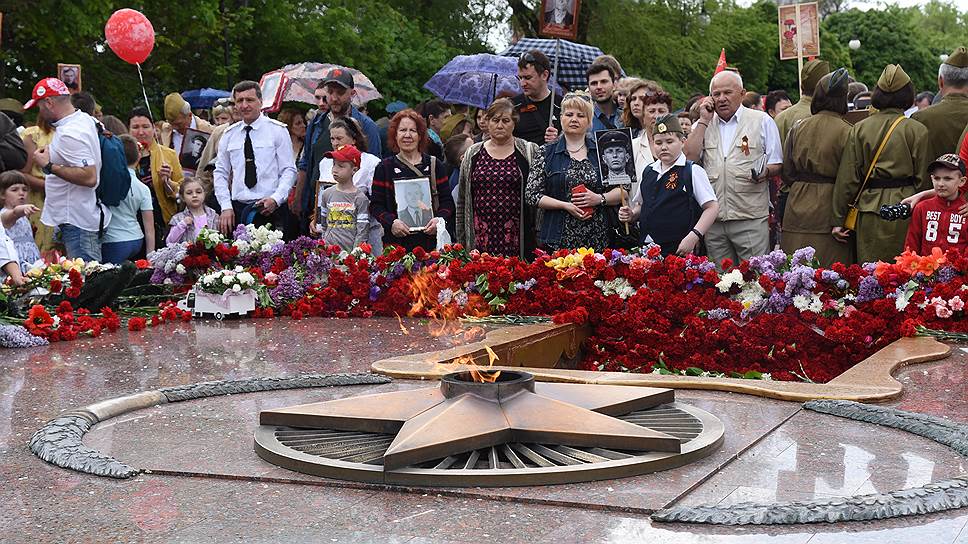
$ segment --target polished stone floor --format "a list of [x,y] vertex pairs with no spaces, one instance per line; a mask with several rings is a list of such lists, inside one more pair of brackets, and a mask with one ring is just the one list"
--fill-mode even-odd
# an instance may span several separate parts
[[[480,338],[482,331],[468,330],[459,337],[433,337],[421,322],[392,320],[275,320],[213,323],[200,321],[28,350],[4,351],[0,366],[0,458],[1,542],[486,542],[837,543],[842,542],[968,544],[968,510],[882,522],[764,528],[742,528],[652,524],[647,513],[670,504],[703,504],[833,497],[910,487],[968,472],[968,461],[946,448],[906,433],[801,410],[798,404],[721,392],[677,391],[677,399],[716,414],[726,424],[726,441],[712,456],[677,469],[628,479],[544,487],[479,489],[390,489],[326,480],[287,471],[262,461],[251,449],[259,410],[306,402],[433,385],[411,380],[383,385],[246,394],[178,403],[129,413],[94,427],[84,442],[133,466],[157,471],[121,481],[78,474],[47,465],[30,454],[25,445],[36,428],[63,410],[135,391],[207,380],[366,370],[372,361],[388,356],[432,350]],[[900,374],[906,392],[894,406],[968,421],[968,353],[957,347],[952,357],[939,362],[909,367]]]

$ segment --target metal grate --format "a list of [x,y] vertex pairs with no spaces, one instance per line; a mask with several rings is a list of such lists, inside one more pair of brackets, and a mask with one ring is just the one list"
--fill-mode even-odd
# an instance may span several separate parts
[[[606,449],[594,447],[574,447],[538,444],[509,443],[498,446],[475,450],[415,465],[421,469],[452,470],[525,469],[598,463],[641,456],[644,452]],[[279,443],[296,451],[330,460],[381,466],[383,456],[395,437],[390,434],[276,427],[273,435]],[[684,443],[694,439],[703,432],[701,419],[672,405],[661,405],[652,409],[636,411],[617,418],[674,436]]]

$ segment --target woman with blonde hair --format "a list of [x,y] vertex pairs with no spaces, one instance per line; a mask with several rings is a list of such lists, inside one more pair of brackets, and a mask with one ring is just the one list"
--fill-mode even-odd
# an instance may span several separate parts
[[602,249],[608,245],[608,221],[604,207],[618,204],[621,200],[621,188],[607,190],[602,182],[596,140],[588,133],[594,110],[590,97],[586,94],[567,93],[561,102],[561,117],[562,133],[558,139],[541,147],[533,160],[525,194],[527,204],[544,210],[538,242],[539,246],[552,251],[565,248],[585,247]]

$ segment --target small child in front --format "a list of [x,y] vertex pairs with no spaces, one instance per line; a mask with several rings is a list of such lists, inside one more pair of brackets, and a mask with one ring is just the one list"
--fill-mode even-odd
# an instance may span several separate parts
[[205,188],[201,182],[194,178],[185,178],[179,188],[179,198],[185,204],[185,209],[173,215],[169,223],[170,229],[166,239],[166,244],[175,244],[185,242],[194,242],[203,228],[214,230],[218,228],[216,211],[204,204],[207,196]]
[[716,219],[719,208],[715,193],[704,170],[686,159],[682,151],[685,137],[677,116],[670,114],[657,119],[653,126],[653,141],[652,150],[657,159],[642,172],[638,191],[629,206],[622,206],[619,211],[619,219],[624,222],[640,220],[640,243],[656,243],[661,247],[662,255],[676,254],[682,256],[690,254],[700,254],[705,234]]
[[326,243],[339,246],[344,250],[349,251],[368,240],[369,216],[368,211],[369,201],[365,193],[354,185],[353,176],[360,169],[362,153],[353,145],[346,145],[325,154],[325,158],[333,158],[332,175],[337,184],[327,188],[319,195],[315,214],[310,226],[313,233],[320,236]]
[[[8,277],[14,285],[21,285],[25,282],[22,272],[22,264],[32,263],[40,256],[33,242],[31,226],[25,218],[40,211],[37,207],[26,203],[28,189],[22,173],[18,171],[7,171],[0,175],[0,195],[3,201],[3,207],[0,213],[0,281],[5,281]],[[14,240],[11,235],[15,235],[18,230],[29,233],[29,245],[24,244],[23,252],[31,254],[22,257]]]
[[961,188],[966,184],[966,165],[956,154],[945,154],[930,164],[928,170],[935,193],[933,197],[920,201],[913,209],[904,247],[920,255],[929,255],[936,246],[945,252],[949,249],[963,249],[968,247],[968,233],[963,232],[966,219],[958,214],[958,210],[965,205],[965,199],[961,195]]

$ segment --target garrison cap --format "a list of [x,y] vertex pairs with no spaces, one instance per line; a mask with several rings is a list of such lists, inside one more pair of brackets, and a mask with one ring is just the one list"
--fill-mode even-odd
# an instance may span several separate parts
[[882,91],[890,93],[896,92],[911,83],[911,79],[899,64],[888,64],[882,72],[876,84]]

